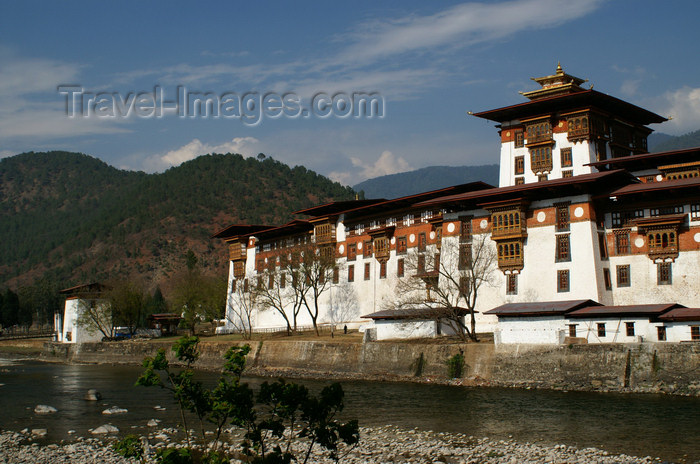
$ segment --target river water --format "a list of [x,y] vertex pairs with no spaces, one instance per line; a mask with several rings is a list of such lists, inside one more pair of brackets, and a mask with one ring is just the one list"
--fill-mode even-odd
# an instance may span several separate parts
[[[405,428],[464,433],[478,437],[505,438],[511,436],[518,441],[574,445],[580,447],[594,446],[611,452],[643,456],[649,455],[672,461],[700,460],[700,399],[657,395],[623,394],[463,387],[387,382],[348,381],[342,383],[346,394],[345,418],[357,418],[362,426],[394,425]],[[88,429],[107,423],[115,425],[124,433],[147,433],[146,422],[150,419],[162,419],[161,426],[176,426],[178,410],[166,391],[155,387],[148,388],[133,386],[142,369],[130,366],[79,365],[52,364],[29,361],[0,361],[0,429],[15,430],[38,428],[48,428],[47,441],[69,440],[76,436],[89,436]],[[95,403],[83,400],[84,392],[93,387],[102,393],[104,399]],[[37,415],[33,410],[40,403],[58,408],[57,414]],[[103,415],[101,411],[112,406],[128,409],[128,414]],[[302,380],[311,390],[319,390],[326,382]],[[213,382],[216,374],[202,371],[198,376],[206,382]],[[267,379],[245,378],[253,386]],[[154,410],[155,405],[165,406],[165,411]]]

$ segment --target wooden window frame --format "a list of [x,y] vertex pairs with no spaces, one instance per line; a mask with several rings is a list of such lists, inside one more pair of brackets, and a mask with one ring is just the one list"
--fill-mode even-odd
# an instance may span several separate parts
[[382,279],[386,279],[387,275],[387,262],[385,261],[381,261],[380,263],[379,278]]
[[611,278],[610,269],[608,268],[604,268],[603,271],[603,278],[604,282],[605,290],[612,290],[612,282]]
[[525,135],[523,129],[519,129],[514,131],[514,148],[521,148],[525,146]]
[[600,259],[603,260],[609,260],[609,256],[607,244],[607,237],[605,233],[606,232],[598,232],[599,250]]
[[615,252],[617,256],[627,255],[631,254],[631,232],[628,228],[624,230],[617,230],[614,232],[615,244]]
[[631,268],[629,264],[625,265],[616,265],[617,288],[624,287],[631,287]]
[[427,247],[427,240],[426,233],[422,232],[418,234],[418,238],[417,247],[418,251],[425,251]]
[[657,340],[660,341],[666,341],[667,337],[666,326],[657,326]]
[[637,336],[636,335],[635,326],[635,322],[627,321],[629,322],[625,322],[625,332],[626,336],[631,337]]
[[560,156],[561,166],[564,167],[572,167],[573,165],[572,147],[567,147],[565,148],[561,148],[560,151]]
[[662,262],[657,264],[657,285],[672,285],[672,262]]
[[355,261],[357,257],[357,244],[355,243],[350,243],[352,244],[348,244],[347,259],[347,261]]
[[570,234],[556,234],[555,237],[556,243],[555,262],[567,262],[571,261]]
[[565,293],[570,291],[570,274],[568,269],[561,270],[557,270],[557,293]]
[[695,221],[700,220],[700,204],[691,204],[690,207],[690,219]]
[[700,326],[694,325],[695,326],[690,326],[691,339],[692,341],[696,341],[700,340]]
[[517,295],[518,291],[518,274],[506,274],[506,295]]
[[555,229],[557,232],[570,231],[570,203],[562,203],[560,204],[555,204]]
[[396,245],[396,254],[399,255],[405,255],[407,252],[407,237],[405,236],[401,236],[397,238]]
[[472,241],[472,216],[465,217],[459,217],[460,225],[460,232],[459,239],[460,243],[466,243]]
[[397,277],[404,277],[405,273],[405,263],[403,258],[399,258],[397,261]]
[[425,259],[425,255],[424,254],[420,254],[418,255],[417,256],[417,273],[420,274],[424,274],[426,271]]
[[364,280],[367,281],[371,279],[371,264],[372,263],[369,262],[365,263],[364,272]]
[[348,274],[347,276],[348,282],[354,282],[354,274],[355,266],[353,265],[348,265]]
[[596,326],[597,332],[597,336],[600,338],[606,337],[606,324],[604,323],[597,323],[597,328]]
[[459,243],[458,266],[458,270],[467,270],[471,269],[473,256],[472,255],[472,247],[470,243]]
[[518,156],[515,156],[514,161],[514,174],[517,175],[523,175],[525,172],[525,157],[522,155]]
[[365,240],[363,243],[363,250],[362,248],[363,254],[363,258],[368,259],[366,258],[371,258],[373,254],[373,241],[371,240]]

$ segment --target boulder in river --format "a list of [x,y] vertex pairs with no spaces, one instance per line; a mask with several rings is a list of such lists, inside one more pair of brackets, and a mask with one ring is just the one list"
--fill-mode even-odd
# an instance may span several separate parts
[[116,407],[118,406],[113,406],[113,407],[106,409],[102,411],[102,414],[108,415],[115,414],[121,414],[126,413],[129,411],[127,409]]
[[51,406],[47,405],[37,405],[33,411],[37,414],[51,414],[57,412],[57,409]]
[[88,401],[97,401],[101,399],[102,397],[101,393],[95,389],[89,389],[86,394],[85,393],[84,399]]
[[91,431],[92,434],[101,434],[118,433],[119,429],[116,427],[110,424],[104,424]]

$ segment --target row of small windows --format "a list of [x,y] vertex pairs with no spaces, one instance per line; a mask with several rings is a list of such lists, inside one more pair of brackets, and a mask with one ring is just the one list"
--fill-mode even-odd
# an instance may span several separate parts
[[[657,285],[672,285],[672,263],[668,262],[657,263]],[[616,268],[617,288],[631,287],[631,272],[630,265],[618,265]],[[570,271],[567,269],[557,270],[557,292],[561,293],[570,291]],[[518,274],[506,274],[506,295],[517,295],[518,287]],[[606,290],[612,290],[612,282],[609,268],[604,268],[603,273],[604,283]]]
[[[611,224],[612,228],[618,228],[630,225],[633,220],[640,219],[645,217],[645,209],[636,209],[638,210],[620,211],[611,212]],[[649,208],[649,216],[654,217],[677,214],[684,214],[685,210],[684,205],[671,206],[654,208]],[[692,204],[690,207],[690,216],[692,220],[700,219],[700,204]]]
[[[662,262],[657,264],[657,285],[672,285],[672,262]],[[632,283],[631,274],[631,269],[630,265],[618,265],[616,268],[616,282],[618,288],[626,287],[630,287]],[[612,283],[609,269],[606,267],[603,271],[604,277],[604,282],[606,290],[612,290]]]
[[[596,334],[598,338],[606,338],[608,334],[606,323],[600,322],[596,324]],[[636,336],[635,326],[635,322],[627,321],[624,324],[625,336],[630,337]],[[667,330],[666,326],[657,326],[657,341],[667,341]],[[690,326],[690,330],[691,340],[695,341],[700,340],[700,326]],[[568,335],[571,337],[577,337],[577,324],[568,324]],[[612,332],[617,334],[617,329]]]
[[[401,223],[404,226],[410,226],[418,222],[426,223],[432,219],[438,217],[444,213],[444,210],[427,210],[420,213],[420,220],[417,219],[415,214],[410,213],[403,216]],[[372,230],[386,226],[387,227],[392,227],[397,226],[397,218],[392,217],[385,220],[381,219],[376,219],[369,221],[369,229]],[[346,233],[350,235],[360,235],[364,234],[365,228],[365,224],[357,224],[352,227],[346,227]]]

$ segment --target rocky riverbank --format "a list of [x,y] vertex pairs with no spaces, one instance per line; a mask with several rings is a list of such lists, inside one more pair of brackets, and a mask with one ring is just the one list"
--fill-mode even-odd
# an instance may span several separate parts
[[[614,463],[645,464],[657,463],[662,461],[649,457],[638,457],[623,455],[614,455],[602,450],[591,448],[580,449],[564,445],[547,445],[532,443],[518,443],[512,440],[495,440],[453,433],[437,433],[414,430],[406,430],[388,427],[361,428],[361,443],[354,448],[344,450],[345,456],[341,462],[352,464],[398,463],[467,464],[494,464],[498,463],[529,464],[559,463],[576,464],[610,464]],[[55,463],[90,464],[94,463],[115,464],[135,464],[136,460],[123,458],[112,450],[109,439],[85,438],[78,437],[75,442],[66,444],[40,444],[34,441],[30,432],[22,433],[5,431],[0,434],[0,464],[51,464]],[[161,429],[150,433],[145,437],[151,452],[161,447],[179,447],[174,429]],[[310,462],[322,464],[335,462],[324,457],[317,446]],[[226,450],[237,451],[236,432],[226,435],[232,442],[224,445]],[[243,462],[233,458],[232,463],[238,464]]]

